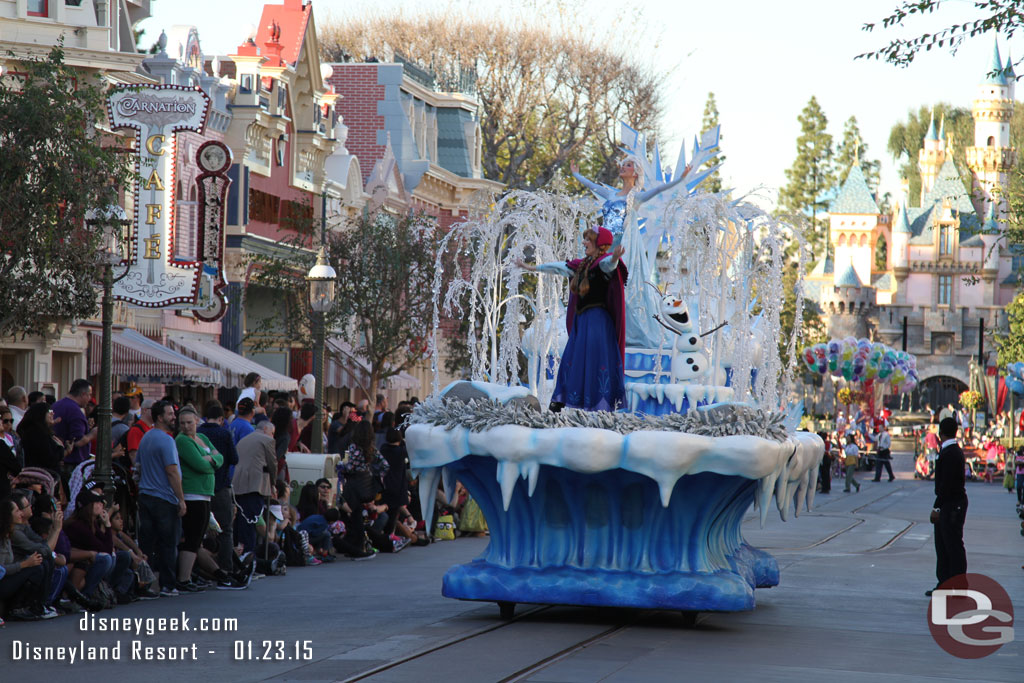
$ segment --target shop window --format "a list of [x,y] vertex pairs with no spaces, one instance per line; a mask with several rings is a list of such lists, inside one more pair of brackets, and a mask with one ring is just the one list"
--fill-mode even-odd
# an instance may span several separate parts
[[249,196],[249,219],[253,221],[258,221],[276,224],[279,222],[280,203],[280,198],[270,194],[259,191],[251,188]]
[[313,213],[312,204],[286,200],[281,203],[281,223],[282,227],[300,232],[308,232],[312,229]]

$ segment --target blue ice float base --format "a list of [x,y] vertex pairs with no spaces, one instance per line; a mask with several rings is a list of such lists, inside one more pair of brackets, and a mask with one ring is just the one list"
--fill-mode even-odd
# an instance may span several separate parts
[[754,609],[755,604],[753,588],[742,578],[731,572],[704,574],[669,572],[656,574],[559,567],[543,569],[519,567],[503,568],[478,559],[469,563],[453,567],[444,575],[442,593],[445,597],[480,601],[660,609],[688,611],[742,611]]
[[[743,541],[740,525],[752,501],[756,480],[707,472],[681,477],[676,483],[667,507],[662,506],[657,483],[649,477],[623,469],[586,473],[541,464],[532,497],[526,480],[516,477],[507,511],[504,507],[497,460],[488,456],[469,455],[446,466],[453,478],[460,480],[480,506],[490,529],[490,543],[477,560],[451,568],[443,578],[443,596],[460,599],[499,602],[623,607],[691,611],[744,611],[755,607],[754,589],[777,585],[780,577],[776,559]],[[501,464],[502,476],[508,486],[507,468],[514,465]]]

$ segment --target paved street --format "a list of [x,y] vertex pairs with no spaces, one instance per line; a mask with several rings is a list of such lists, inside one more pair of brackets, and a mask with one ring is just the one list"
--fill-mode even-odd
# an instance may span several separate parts
[[[124,618],[173,617],[185,612],[194,630],[203,617],[237,618],[237,632],[118,634],[79,631],[79,621],[72,616],[39,623],[11,623],[1,632],[3,680],[40,681],[69,675],[70,664],[11,662],[13,641],[28,641],[33,645],[109,646],[121,641],[121,661],[74,663],[75,675],[85,682],[129,675],[148,683],[194,679],[223,681],[294,680],[346,680],[376,669],[365,681],[484,681],[521,680],[538,682],[723,680],[796,681],[1024,681],[1024,627],[1017,625],[1017,640],[984,660],[959,660],[940,650],[927,631],[925,590],[934,584],[934,558],[929,513],[932,483],[912,480],[909,456],[896,454],[897,482],[864,483],[860,493],[843,494],[838,480],[831,495],[817,497],[815,510],[783,524],[774,512],[762,531],[751,514],[746,526],[747,539],[779,558],[782,582],[774,589],[757,591],[758,608],[750,613],[701,615],[695,628],[687,628],[680,614],[519,605],[515,622],[501,622],[494,605],[453,601],[440,597],[440,577],[451,564],[468,560],[481,551],[487,539],[461,539],[362,562],[290,570],[288,577],[261,579],[247,592],[212,592],[121,607],[100,616]],[[996,578],[1013,598],[1024,595],[1024,546],[1010,496],[998,484],[969,483],[970,508],[965,532],[970,570]],[[172,662],[131,662],[133,639],[145,647],[196,646],[198,661]],[[240,654],[264,655],[264,641],[283,641],[283,661],[234,661],[235,641],[243,641]],[[311,661],[296,660],[296,642],[310,641]]]

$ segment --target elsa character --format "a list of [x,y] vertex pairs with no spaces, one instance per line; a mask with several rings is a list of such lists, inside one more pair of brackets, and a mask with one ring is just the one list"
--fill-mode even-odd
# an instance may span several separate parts
[[661,193],[674,187],[686,179],[691,166],[686,167],[679,177],[667,183],[662,184],[648,191],[643,191],[645,181],[641,164],[636,163],[632,155],[627,155],[619,165],[619,176],[622,182],[622,188],[617,190],[613,187],[596,183],[580,175],[576,162],[571,163],[571,171],[574,178],[592,192],[602,203],[602,225],[612,233],[614,238],[614,246],[618,246],[622,241],[626,226],[626,217],[629,209],[638,210],[645,203]]
[[662,345],[663,332],[652,316],[659,310],[660,297],[653,288],[647,287],[646,283],[653,274],[653,266],[647,253],[638,222],[637,210],[639,206],[684,181],[689,175],[690,165],[678,177],[670,182],[661,184],[649,191],[643,191],[644,179],[642,167],[631,153],[620,163],[619,174],[622,181],[622,188],[618,190],[612,187],[597,184],[579,175],[577,166],[574,162],[571,166],[573,176],[603,202],[601,212],[605,228],[613,234],[613,247],[624,246],[627,257],[626,266],[633,275],[626,287],[626,344],[631,347],[658,348]]

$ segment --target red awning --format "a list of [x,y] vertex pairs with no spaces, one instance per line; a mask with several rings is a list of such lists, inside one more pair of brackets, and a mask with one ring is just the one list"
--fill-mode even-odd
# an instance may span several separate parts
[[[221,373],[144,336],[134,330],[128,329],[112,333],[112,374],[126,381],[139,381],[175,385],[183,384],[221,385]],[[94,376],[100,373],[102,358],[102,333],[90,330],[89,359],[89,373]]]

